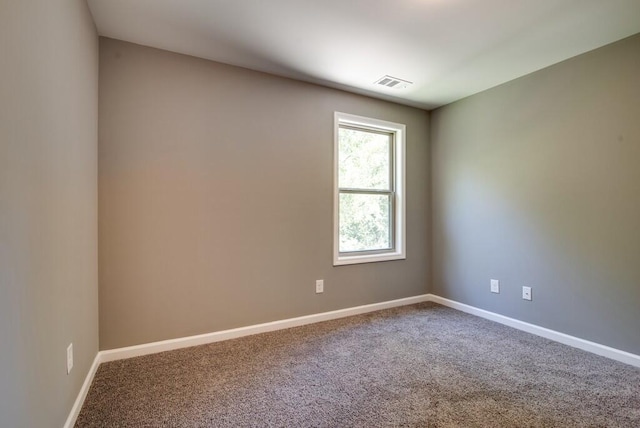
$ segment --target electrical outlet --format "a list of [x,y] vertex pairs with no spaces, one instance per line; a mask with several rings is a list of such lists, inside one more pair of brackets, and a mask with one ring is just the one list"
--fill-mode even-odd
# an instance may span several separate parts
[[499,293],[499,280],[497,280],[491,279],[490,282],[491,288],[491,292],[494,293]]
[[71,371],[73,367],[73,345],[71,342],[67,348],[67,373],[68,375]]
[[322,280],[316,280],[316,293],[323,293],[324,289],[324,281]]
[[532,299],[532,292],[531,287],[522,286],[522,297],[524,300],[528,300],[531,301]]

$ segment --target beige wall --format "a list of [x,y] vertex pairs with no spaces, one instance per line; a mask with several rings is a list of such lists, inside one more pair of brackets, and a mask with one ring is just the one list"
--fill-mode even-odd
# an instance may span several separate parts
[[[100,44],[99,216],[100,290],[100,348],[107,349],[208,332],[422,294],[427,291],[429,269],[428,114],[421,110],[186,56],[102,38]],[[332,163],[334,110],[407,124],[407,236],[407,260],[337,267],[332,267]],[[315,279],[325,279],[325,294],[314,294]]]
[[[0,427],[59,427],[63,425],[98,349],[97,262],[97,148],[98,40],[86,3],[80,0],[0,1],[0,226]],[[75,367],[69,376],[66,372],[66,346],[72,342],[75,350]]]
[[[433,292],[448,298],[640,355],[640,34],[630,38],[588,53],[439,109],[432,113],[432,131],[434,271]],[[489,278],[501,279],[501,294],[489,293]],[[521,300],[521,286],[533,287],[533,302]]]

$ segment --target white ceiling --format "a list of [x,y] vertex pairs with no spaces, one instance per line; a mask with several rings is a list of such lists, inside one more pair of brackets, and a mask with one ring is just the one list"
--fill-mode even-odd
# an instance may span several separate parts
[[[640,32],[640,0],[87,0],[100,35],[347,90],[429,109],[446,104],[631,35]],[[390,89],[373,83],[386,74],[415,83],[405,89]]]

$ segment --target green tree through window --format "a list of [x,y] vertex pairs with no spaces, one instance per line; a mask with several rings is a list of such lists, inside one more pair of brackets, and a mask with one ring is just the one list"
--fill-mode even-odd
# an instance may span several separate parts
[[340,252],[388,250],[392,248],[392,202],[393,198],[392,173],[393,134],[341,126],[339,130],[339,186],[340,190],[339,207]]

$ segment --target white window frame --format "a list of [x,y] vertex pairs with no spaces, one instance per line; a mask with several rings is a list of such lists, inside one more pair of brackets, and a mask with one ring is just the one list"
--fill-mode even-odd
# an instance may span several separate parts
[[[406,259],[406,201],[405,178],[406,174],[405,151],[406,126],[402,124],[339,112],[334,112],[334,198],[333,217],[334,235],[333,266]],[[393,164],[394,192],[392,206],[394,211],[393,216],[393,230],[391,234],[394,241],[391,250],[353,253],[339,253],[339,183],[338,179],[339,167],[339,130],[341,124],[353,127],[361,127],[365,130],[370,129],[377,130],[393,134],[394,142]]]

